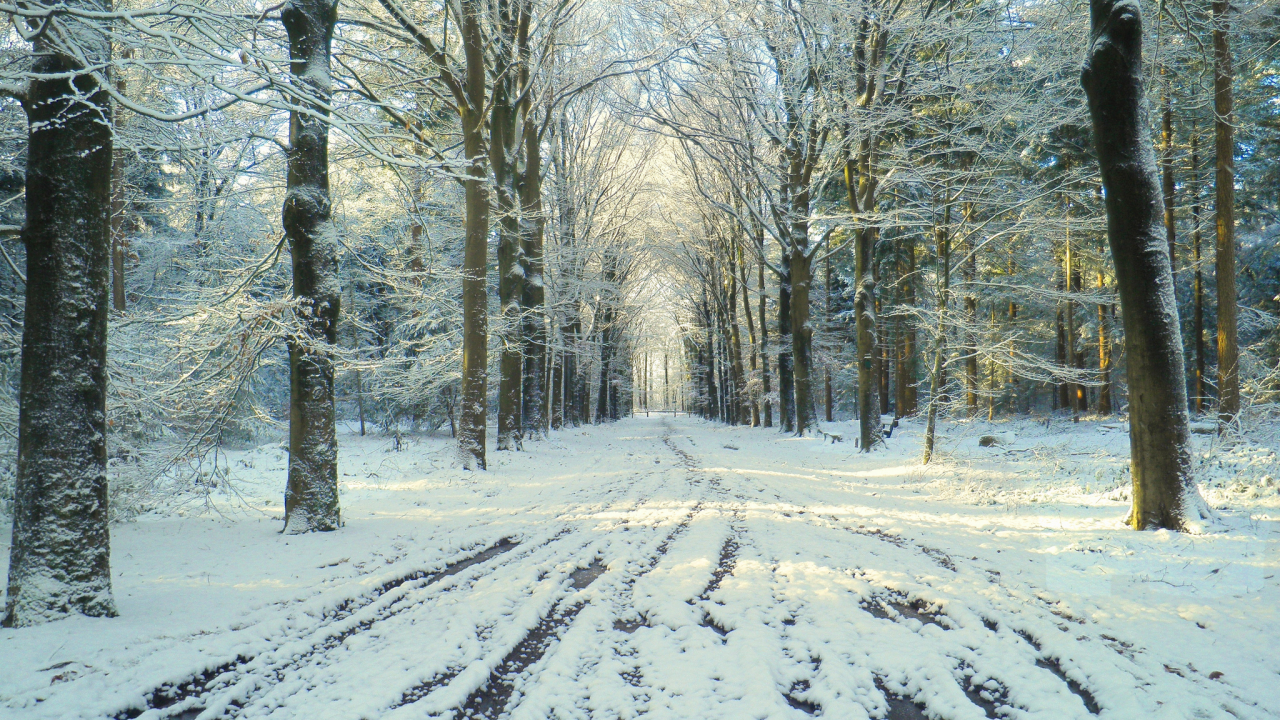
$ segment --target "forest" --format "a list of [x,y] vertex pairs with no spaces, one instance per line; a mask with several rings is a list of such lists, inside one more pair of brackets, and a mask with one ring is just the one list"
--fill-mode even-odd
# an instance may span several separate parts
[[10,26],[0,50],[0,568],[0,718],[412,717],[417,718],[1280,718],[1280,4],[1270,0],[260,0],[0,0]]

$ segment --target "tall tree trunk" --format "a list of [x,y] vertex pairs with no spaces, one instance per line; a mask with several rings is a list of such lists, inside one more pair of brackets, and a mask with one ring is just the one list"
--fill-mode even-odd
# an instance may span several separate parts
[[480,24],[479,0],[461,0],[463,44],[466,68],[465,85],[466,104],[460,108],[464,154],[468,163],[465,184],[465,242],[463,262],[463,338],[462,409],[458,436],[460,449],[466,461],[479,469],[486,468],[486,445],[488,364],[487,251],[489,220],[484,113],[486,86],[485,43]]
[[936,434],[936,423],[945,383],[944,370],[944,359],[947,351],[945,318],[948,304],[950,266],[950,241],[951,199],[945,196],[942,222],[935,227],[937,275],[937,300],[938,324],[935,339],[935,347],[932,368],[930,373],[931,387],[924,442],[922,463],[927,465],[932,459],[935,450]]
[[964,297],[964,315],[965,329],[962,336],[964,340],[966,401],[966,411],[970,417],[976,416],[979,404],[978,400],[979,374],[975,328],[977,323],[977,298],[973,293],[972,286],[976,281],[977,275],[976,251],[972,241],[974,208],[972,201],[965,201],[963,212],[963,221],[965,225],[964,238],[961,249],[964,254],[962,269],[962,278],[968,287]]
[[732,289],[729,294],[728,311],[730,353],[732,357],[733,389],[732,400],[734,419],[734,424],[746,424],[746,384],[740,330],[737,320],[736,262],[731,262],[729,268],[730,272],[729,283]]
[[[125,276],[125,262],[127,249],[126,226],[126,205],[125,168],[128,158],[125,150],[117,145],[113,148],[111,175],[111,220],[110,224],[111,240],[112,292],[112,304],[115,311],[123,313],[127,307]],[[117,106],[113,114],[114,135],[119,135],[125,123],[125,117]],[[126,94],[126,80],[122,77],[118,77],[115,82],[117,92],[122,96]],[[126,48],[122,53],[122,59],[132,58],[132,48]]]
[[1195,393],[1194,410],[1197,416],[1203,415],[1206,396],[1205,367],[1204,319],[1204,293],[1202,255],[1202,244],[1200,184],[1198,135],[1193,125],[1191,132],[1191,175],[1193,182],[1193,202],[1192,206],[1193,226],[1194,279],[1193,284],[1193,340],[1195,359]]
[[330,48],[337,17],[337,0],[289,0],[282,12],[282,20],[289,37],[291,69],[298,102],[307,109],[291,111],[286,198],[283,210],[283,227],[292,253],[294,298],[298,304],[299,333],[289,340],[291,381],[288,485],[285,498],[285,534],[335,530],[340,524],[337,477],[337,448],[334,401],[334,366],[329,347],[336,345],[340,303],[337,236],[331,220],[328,166],[328,124],[326,118],[330,97]]
[[1215,140],[1216,166],[1215,182],[1216,194],[1216,268],[1217,300],[1219,421],[1224,425],[1232,422],[1240,409],[1239,357],[1237,339],[1237,310],[1234,202],[1234,165],[1232,59],[1229,41],[1229,0],[1212,0],[1213,19]]
[[[752,378],[757,374],[761,351],[756,334],[755,323],[751,309],[747,267],[741,245],[738,245],[738,252],[740,276],[742,286],[741,296],[742,302],[742,311],[748,325],[749,342],[751,347],[750,366]],[[753,392],[750,398],[751,416],[751,423],[753,427],[760,427],[761,423],[760,402]],[[666,393],[664,384],[664,410],[666,407]],[[664,356],[664,378],[666,369],[666,361]]]
[[869,228],[858,228],[855,237],[855,273],[858,285],[855,294],[855,323],[857,358],[859,437],[859,449],[863,452],[869,452],[879,440],[879,426],[872,355],[875,351],[875,283],[871,272],[874,243],[874,232]]
[[[874,327],[875,319],[875,282],[871,274],[874,240],[870,228],[863,226],[855,230],[854,258],[856,279],[854,307],[855,317],[855,337],[858,397],[859,449],[868,453],[878,439],[879,426],[877,417],[873,419],[875,404],[873,389],[874,378],[871,356],[875,349]],[[853,158],[845,156],[844,173],[847,200],[851,213],[858,217],[862,210],[859,200],[859,189],[866,191],[869,179],[863,176]],[[860,148],[866,148],[865,141]]]
[[1121,300],[1129,383],[1133,504],[1130,522],[1134,528],[1184,528],[1187,516],[1202,505],[1191,474],[1189,426],[1182,346],[1167,244],[1159,231],[1159,189],[1156,163],[1148,133],[1148,110],[1143,88],[1141,13],[1134,0],[1091,0],[1091,38],[1082,76],[1093,125],[1095,143],[1104,186],[1109,238]]
[[[1175,203],[1175,180],[1173,168],[1173,115],[1171,99],[1166,88],[1163,103],[1161,133],[1162,144],[1161,163],[1161,184],[1164,213],[1163,217],[1164,227],[1172,271],[1176,277],[1176,226]],[[1160,74],[1165,75],[1166,70],[1162,66]]]
[[[1097,307],[1099,366],[1102,379],[1098,400],[1098,412],[1102,415],[1109,415],[1113,413],[1111,363],[1112,355],[1108,327],[1109,321],[1107,308],[1105,304],[1099,303]],[[1100,291],[1105,290],[1105,280],[1104,273],[1099,269],[1097,276],[1097,286]]]
[[[109,298],[112,141],[110,97],[79,64],[43,35],[35,39],[31,78],[23,104],[27,114],[26,222],[21,234],[28,255],[19,401],[18,453],[6,607],[2,624],[8,628],[35,625],[75,613],[99,617],[116,615],[111,585],[107,479],[106,368]],[[94,27],[71,19],[83,56],[95,64],[109,62],[110,41]],[[109,10],[105,1],[73,0],[67,6],[89,12]]]
[[[905,362],[904,366],[905,388],[904,394],[906,405],[902,412],[904,416],[918,413],[917,362],[917,337],[915,323],[908,320],[904,341]],[[915,287],[916,257],[915,252],[916,244],[913,236],[907,243],[907,254],[908,262],[905,289],[906,304],[914,308],[916,301]]]
[[[800,436],[811,430],[815,421],[815,408],[812,390],[812,327],[810,323],[810,294],[812,278],[811,258],[808,254],[807,231],[807,217],[802,226],[794,228],[792,234],[793,247],[790,253],[791,319],[791,334],[793,354],[795,433]],[[807,209],[807,192],[802,192],[802,201]]]
[[[1075,303],[1072,297],[1082,291],[1082,280],[1078,264],[1078,259],[1073,253],[1073,248],[1069,239],[1066,246],[1066,262],[1064,274],[1067,282],[1068,299],[1065,304],[1066,324],[1066,357],[1068,366],[1078,374],[1083,370],[1083,354],[1078,345],[1078,330],[1074,316]],[[1069,395],[1068,399],[1071,407],[1074,421],[1078,423],[1080,414],[1087,410],[1087,399],[1084,386],[1076,381],[1068,384]]]
[[784,273],[779,279],[778,328],[780,333],[778,357],[779,417],[782,431],[789,433],[795,431],[795,405],[792,346],[791,287],[791,275],[788,262],[782,263]]
[[[825,261],[824,323],[828,332],[834,330],[834,324],[832,319],[833,309],[833,293],[834,289],[830,254]],[[826,422],[833,422],[833,391],[831,375],[831,363],[827,361],[824,365],[824,396],[825,412],[824,417]]]
[[759,348],[761,360],[762,384],[762,394],[765,399],[762,402],[762,427],[773,427],[772,402],[768,399],[771,392],[770,362],[768,348],[767,295],[764,255],[764,245],[763,230],[758,228],[756,232],[756,240],[759,257],[757,265],[758,293],[758,312],[760,333]]
[[515,3],[500,3],[495,19],[499,29],[491,40],[498,65],[490,96],[489,135],[489,162],[493,173],[498,227],[497,261],[501,320],[499,335],[500,346],[497,433],[497,451],[522,449],[524,369],[524,344],[521,300],[524,293],[525,263],[518,205],[519,157],[524,146],[519,137],[523,130],[518,118],[519,108],[515,94],[519,92],[517,82],[520,76],[516,66],[518,20],[512,11]]

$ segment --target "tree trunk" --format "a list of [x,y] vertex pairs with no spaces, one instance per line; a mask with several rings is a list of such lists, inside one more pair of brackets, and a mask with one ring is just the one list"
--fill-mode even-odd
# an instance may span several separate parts
[[931,387],[924,442],[922,463],[927,465],[933,457],[936,438],[936,422],[944,384],[944,359],[946,352],[946,336],[945,317],[948,303],[950,264],[950,235],[951,207],[950,198],[944,198],[945,205],[942,223],[935,227],[937,273],[937,299],[938,321],[933,362],[930,375]]
[[[113,148],[111,175],[111,219],[110,224],[111,242],[112,292],[112,304],[115,311],[123,313],[127,307],[125,276],[125,261],[127,242],[125,233],[126,227],[126,199],[124,171],[127,160],[127,155],[125,150],[117,146]],[[113,125],[117,136],[126,121],[118,106],[113,112]],[[116,80],[116,90],[121,95],[126,95],[126,81],[121,77]],[[132,48],[126,48],[121,55],[126,59],[132,58]]]
[[[871,275],[872,255],[874,251],[874,238],[869,236],[870,228],[860,227],[855,230],[854,254],[856,283],[854,300],[856,361],[858,394],[857,399],[857,410],[859,425],[859,450],[869,452],[877,438],[878,422],[872,419],[874,403],[871,355],[875,346],[874,330],[875,314],[874,310],[875,284]],[[851,212],[856,218],[861,212],[857,188],[865,185],[868,180],[864,176],[855,181],[859,173],[853,157],[845,157],[844,174],[847,201]]]
[[757,229],[757,247],[760,257],[757,264],[758,276],[758,290],[759,294],[758,311],[760,334],[759,344],[761,361],[762,385],[762,394],[765,398],[762,403],[762,427],[769,427],[773,426],[772,404],[768,397],[771,391],[770,363],[768,349],[767,292],[764,257],[764,245],[763,230]]
[[325,119],[331,93],[329,78],[330,48],[337,15],[337,0],[289,0],[281,14],[289,38],[295,100],[307,109],[291,111],[286,198],[283,210],[283,225],[292,255],[294,296],[298,306],[299,333],[289,340],[291,380],[290,417],[290,457],[285,505],[285,534],[335,530],[340,524],[337,477],[337,448],[334,401],[334,369],[330,347],[336,344],[340,304],[337,237],[331,219],[328,166],[328,123]]
[[792,363],[791,276],[788,262],[782,262],[784,274],[779,280],[778,327],[780,336],[778,346],[778,378],[780,406],[779,411],[779,419],[782,431],[789,433],[795,430],[795,409],[794,380]]
[[[917,367],[916,328],[914,322],[908,321],[904,341],[905,361],[904,365],[905,387],[904,394],[906,406],[902,411],[902,415],[915,415],[918,409]],[[908,240],[907,251],[908,264],[906,273],[905,296],[907,305],[914,307],[916,302],[914,278],[916,270],[915,246],[915,238]]]
[[1190,469],[1190,437],[1181,339],[1167,244],[1159,231],[1160,198],[1156,162],[1148,134],[1148,110],[1143,88],[1141,13],[1134,0],[1091,0],[1091,38],[1082,76],[1091,115],[1105,195],[1109,241],[1115,266],[1125,333],[1129,393],[1133,506],[1130,522],[1134,528],[1184,528],[1188,514],[1200,510],[1201,503]]
[[1191,175],[1193,182],[1193,202],[1192,206],[1193,226],[1194,279],[1193,284],[1193,340],[1195,359],[1195,391],[1194,410],[1197,416],[1202,415],[1204,411],[1204,402],[1206,398],[1204,324],[1204,294],[1202,256],[1202,236],[1201,221],[1202,207],[1200,202],[1198,136],[1193,125],[1191,132]]
[[[1173,168],[1173,115],[1171,99],[1166,91],[1163,103],[1161,133],[1162,138],[1161,183],[1164,214],[1163,217],[1164,227],[1172,271],[1176,278],[1176,227],[1175,204],[1175,180]],[[1165,69],[1161,67],[1161,74],[1165,74]]]
[[977,297],[973,295],[972,285],[976,282],[977,276],[976,252],[972,241],[974,209],[972,201],[965,201],[963,210],[964,240],[960,250],[965,254],[962,266],[962,278],[967,287],[964,299],[964,315],[965,329],[962,336],[964,340],[966,403],[966,412],[971,417],[977,416],[978,404],[979,373],[975,329],[977,322]]
[[[1102,415],[1109,415],[1113,413],[1111,361],[1112,357],[1108,327],[1109,320],[1106,305],[1099,303],[1097,308],[1099,367],[1102,378],[1102,384],[1099,390],[1098,403],[1098,412]],[[1099,270],[1097,276],[1097,286],[1100,291],[1105,289],[1105,278],[1103,272]]]
[[[4,627],[33,626],[75,613],[98,617],[116,615],[111,585],[107,479],[106,368],[109,297],[112,147],[111,108],[107,92],[45,36],[35,39],[31,78],[23,105],[27,113],[26,222],[21,234],[28,255],[19,403],[18,455]],[[80,51],[94,63],[109,61],[110,41],[86,24],[78,38]],[[74,0],[67,5],[83,11],[105,11],[110,6],[94,0]]]
[[[824,323],[828,332],[834,331],[834,324],[832,320],[834,288],[830,255],[825,260]],[[833,422],[833,391],[831,375],[831,363],[827,361],[824,365],[824,398],[825,412],[824,417],[826,422]]]
[[492,39],[499,65],[490,98],[489,137],[489,162],[493,173],[498,227],[497,261],[501,320],[499,334],[500,347],[497,434],[496,450],[520,450],[522,445],[524,370],[524,344],[521,300],[524,292],[524,271],[523,244],[518,207],[518,157],[524,145],[517,137],[518,128],[517,85],[519,74],[515,69],[516,31],[509,5],[504,4],[495,19],[499,28]]
[[[751,375],[754,377],[757,372],[761,353],[756,334],[755,323],[751,309],[749,293],[747,268],[741,246],[739,245],[738,250],[740,277],[742,284],[741,298],[743,315],[746,319],[751,349],[750,364]],[[751,423],[753,427],[760,427],[761,423],[760,404],[759,399],[753,392],[750,397],[751,417]],[[664,409],[666,406],[666,393],[664,384]],[[664,377],[666,368],[666,361],[664,356]]]
[[874,237],[873,231],[868,228],[858,228],[855,237],[855,274],[858,283],[855,293],[855,323],[857,358],[859,438],[859,450],[869,453],[879,439],[879,427],[872,356],[875,351],[875,283],[871,272]]
[[1216,192],[1216,267],[1217,301],[1219,422],[1224,425],[1233,422],[1240,408],[1239,357],[1237,339],[1237,308],[1234,212],[1234,164],[1232,59],[1229,41],[1228,0],[1212,0],[1213,19],[1215,140],[1216,166],[1215,184]]
[[460,110],[463,134],[463,148],[467,163],[465,184],[465,243],[462,272],[463,336],[462,401],[458,440],[465,461],[480,470],[486,467],[488,299],[487,294],[487,246],[489,230],[489,206],[483,112],[486,88],[485,44],[480,25],[478,0],[461,0],[462,20],[462,38],[466,63],[465,91],[467,102]]

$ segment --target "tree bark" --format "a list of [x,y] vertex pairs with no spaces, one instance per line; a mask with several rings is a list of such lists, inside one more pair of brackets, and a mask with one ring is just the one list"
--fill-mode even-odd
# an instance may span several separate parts
[[[35,39],[31,79],[23,105],[27,115],[26,221],[21,233],[28,257],[19,401],[18,454],[6,606],[2,624],[7,627],[31,626],[76,613],[96,617],[116,615],[111,583],[108,517],[106,394],[107,323],[109,307],[112,111],[108,95],[74,58],[43,36]],[[94,26],[75,27],[80,52],[94,64],[110,60],[110,41]],[[108,4],[93,0],[74,0],[67,5],[82,11],[106,11]]]
[[1202,207],[1200,202],[1198,136],[1193,125],[1191,132],[1191,176],[1194,184],[1192,205],[1194,269],[1193,294],[1193,340],[1195,359],[1195,388],[1194,411],[1197,416],[1203,415],[1206,396],[1205,367],[1204,318],[1204,292],[1202,258],[1202,248],[1203,236],[1201,226]]
[[291,111],[286,197],[281,217],[292,255],[294,297],[298,307],[299,332],[289,340],[291,388],[290,405],[290,457],[285,505],[285,534],[336,530],[340,524],[337,477],[337,449],[334,402],[334,368],[330,347],[336,344],[340,304],[337,237],[331,219],[328,167],[328,126],[326,109],[332,93],[329,78],[331,41],[337,17],[337,0],[290,0],[282,9],[282,20],[289,37],[294,101],[305,108]]
[[497,261],[501,322],[499,332],[500,347],[497,432],[496,450],[520,450],[522,445],[524,370],[524,349],[521,299],[524,292],[524,273],[523,242],[519,218],[518,171],[519,156],[524,147],[522,140],[523,126],[519,119],[519,49],[520,3],[500,2],[495,9],[493,20],[497,29],[491,39],[495,59],[489,114],[489,160],[493,175],[498,225]]
[[[1173,115],[1171,99],[1166,91],[1163,103],[1161,131],[1162,143],[1161,168],[1161,184],[1163,204],[1163,222],[1172,271],[1176,278],[1176,226],[1175,203],[1175,180],[1173,168]],[[1165,69],[1161,67],[1161,74],[1165,74]]]
[[964,340],[966,403],[966,412],[971,417],[977,416],[978,404],[979,373],[976,338],[974,331],[977,323],[977,298],[972,293],[972,285],[976,282],[977,276],[976,252],[972,239],[974,210],[972,201],[965,201],[963,211],[964,239],[961,245],[961,252],[965,254],[962,269],[962,279],[968,287],[964,297],[964,315],[965,329],[962,336]]
[[524,359],[523,423],[525,436],[536,437],[542,434],[548,425],[546,392],[547,376],[546,361],[548,353],[544,276],[544,222],[541,188],[541,140],[537,125],[527,110],[524,127],[525,163],[521,180],[524,281],[521,300],[523,321]]
[[1237,313],[1235,228],[1234,213],[1234,164],[1232,59],[1229,41],[1228,0],[1212,0],[1214,26],[1212,34],[1214,54],[1214,70],[1216,229],[1216,267],[1217,301],[1219,422],[1225,426],[1234,420],[1240,409],[1239,356],[1237,338]]
[[768,398],[771,391],[771,380],[768,348],[767,291],[765,270],[763,229],[756,228],[756,240],[759,259],[757,264],[758,286],[758,311],[760,334],[759,347],[761,361],[762,381],[762,394],[765,398],[762,403],[762,427],[773,427],[772,403]]
[[[127,246],[125,217],[126,209],[125,167],[127,160],[127,153],[116,145],[113,149],[111,175],[111,219],[110,224],[111,240],[112,292],[112,304],[115,311],[123,313],[127,308],[125,277],[125,259]],[[118,135],[123,128],[125,120],[119,108],[115,108],[113,114],[114,135]],[[126,81],[121,77],[115,81],[117,91],[121,96],[126,94]],[[132,57],[132,48],[123,50],[122,57],[126,59]]]
[[[743,316],[745,317],[748,327],[749,343],[751,347],[750,368],[753,377],[757,372],[761,353],[755,329],[755,324],[750,304],[747,268],[741,245],[738,245],[739,270],[742,287],[741,295]],[[751,416],[751,423],[753,427],[760,427],[761,423],[760,405],[759,398],[753,394],[750,398]],[[664,388],[664,408],[666,407]],[[664,375],[666,366],[664,357]]]
[[950,237],[951,205],[950,198],[944,198],[945,205],[942,222],[935,227],[937,273],[937,300],[938,324],[935,339],[935,351],[930,375],[931,387],[924,442],[922,463],[927,465],[932,459],[935,449],[937,416],[945,382],[944,373],[944,358],[946,354],[946,332],[945,319],[948,301],[950,267]]
[[782,431],[789,433],[795,431],[795,403],[792,347],[791,290],[791,277],[789,265],[784,259],[782,264],[784,273],[779,279],[778,328],[780,334],[778,355],[779,417]]
[[1115,265],[1125,333],[1130,404],[1131,468],[1133,483],[1133,506],[1129,521],[1135,529],[1156,528],[1184,529],[1189,514],[1203,506],[1191,475],[1189,425],[1181,338],[1168,247],[1160,232],[1160,196],[1155,158],[1149,138],[1148,110],[1142,82],[1142,23],[1139,5],[1133,0],[1091,0],[1091,40],[1081,76],[1090,111],[1105,194],[1109,243]]
[[462,402],[458,436],[460,449],[466,462],[481,470],[486,467],[487,386],[488,377],[487,250],[489,219],[484,114],[486,88],[485,43],[480,24],[478,0],[461,0],[462,20],[462,36],[466,69],[464,89],[466,101],[460,108],[464,154],[467,162],[465,183],[465,242],[462,273],[463,335]]
[[[811,259],[807,240],[808,224],[806,216],[803,222],[794,223],[792,234],[792,249],[790,253],[790,267],[791,305],[790,309],[792,349],[793,353],[795,433],[800,436],[811,430],[815,422],[815,408],[812,390],[812,327],[810,321],[810,294],[812,278]],[[807,189],[797,201],[797,207],[809,205]]]
[[[1102,415],[1109,415],[1113,413],[1112,392],[1112,379],[1111,368],[1112,354],[1108,328],[1109,321],[1107,305],[1099,303],[1097,308],[1099,367],[1102,378],[1102,384],[1099,390],[1098,403],[1098,412]],[[1105,280],[1103,272],[1099,270],[1097,276],[1097,286],[1100,291],[1105,289]]]

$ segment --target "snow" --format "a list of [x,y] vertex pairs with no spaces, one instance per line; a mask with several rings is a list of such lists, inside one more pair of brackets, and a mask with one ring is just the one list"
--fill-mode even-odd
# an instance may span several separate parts
[[[0,718],[97,718],[134,708],[143,718],[240,716],[282,718],[451,718],[459,707],[484,708],[482,684],[511,692],[479,716],[522,718],[729,718],[879,717],[916,705],[934,718],[985,718],[988,709],[1016,718],[1093,718],[1151,718],[1280,717],[1280,526],[1274,453],[1263,444],[1194,436],[1203,490],[1219,517],[1198,535],[1125,529],[1128,439],[1115,422],[943,423],[936,464],[919,466],[921,422],[907,421],[874,454],[860,455],[852,445],[657,415],[556,433],[518,453],[490,452],[488,472],[462,470],[448,437],[414,437],[397,453],[390,438],[341,434],[340,477],[345,526],[334,533],[279,535],[287,452],[277,444],[228,454],[240,501],[220,491],[191,506],[112,527],[117,619],[76,618],[22,630],[0,630]],[[164,709],[147,709],[151,692],[215,669],[198,693]],[[480,562],[439,572],[488,548]],[[852,423],[823,425],[852,439]],[[980,447],[982,435],[999,435],[1000,445]]]

